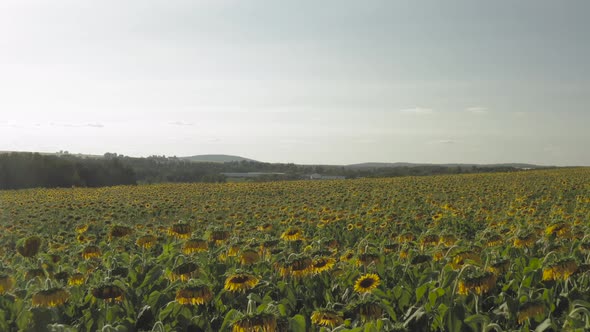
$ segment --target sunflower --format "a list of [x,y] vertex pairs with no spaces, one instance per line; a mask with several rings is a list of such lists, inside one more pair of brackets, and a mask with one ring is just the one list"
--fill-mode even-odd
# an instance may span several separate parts
[[410,264],[415,265],[417,265],[428,262],[432,260],[432,256],[424,254],[418,254],[411,259]]
[[549,265],[543,269],[543,275],[542,280],[564,280],[568,279],[571,275],[577,271],[578,266],[573,258],[565,258],[553,264]]
[[343,319],[340,314],[332,310],[324,309],[320,309],[314,311],[311,316],[311,322],[314,324],[324,326],[335,327],[344,323]]
[[450,234],[445,234],[440,236],[440,243],[445,245],[446,246],[452,246],[457,242],[457,238],[454,235]]
[[96,298],[105,300],[107,302],[121,302],[124,297],[124,293],[122,289],[118,286],[110,284],[103,284],[91,290],[92,295]]
[[361,322],[365,322],[377,320],[377,319],[381,318],[384,312],[383,308],[377,302],[373,301],[363,302],[357,305],[355,308],[356,313],[360,316]]
[[281,265],[279,265],[279,269],[280,275],[284,277],[288,276],[292,276],[296,278],[300,278],[309,275],[313,272],[313,262],[311,258],[307,257],[298,257],[287,262]]
[[203,252],[208,250],[208,245],[207,241],[200,239],[188,239],[183,246],[182,250],[184,254],[188,255],[194,253]]
[[182,264],[181,264],[171,270],[170,279],[172,281],[180,280],[184,282],[198,275],[199,271],[199,266],[195,263],[187,262]]
[[365,266],[375,263],[373,264],[378,264],[380,261],[380,257],[378,254],[372,253],[363,253],[358,256],[356,263],[357,266],[363,265]]
[[76,233],[80,234],[84,233],[88,230],[89,226],[88,224],[81,224],[83,225],[78,225],[75,230],[76,230]]
[[235,321],[232,326],[232,332],[271,332],[278,331],[278,327],[277,320],[276,316],[272,314],[263,312],[261,313],[251,314],[243,316]]
[[147,249],[151,248],[156,242],[157,238],[153,235],[146,235],[142,236],[136,240],[136,245],[142,248]]
[[390,244],[385,244],[382,249],[384,253],[392,253],[390,252],[398,251],[400,248],[400,244],[398,243],[388,243]]
[[273,226],[273,224],[269,223],[264,223],[264,224],[257,226],[257,230],[265,232],[268,232],[272,230]]
[[230,276],[226,278],[225,282],[224,289],[231,292],[244,292],[255,287],[259,283],[259,279],[250,274],[244,273],[239,273]]
[[344,253],[344,254],[340,256],[340,261],[347,262],[349,262],[353,257],[354,259],[354,252],[353,252],[349,250]]
[[422,250],[427,246],[434,246],[438,244],[440,240],[440,238],[438,235],[434,234],[430,234],[423,236],[420,240],[420,247]]
[[401,243],[405,243],[410,242],[415,240],[415,235],[412,233],[410,232],[406,232],[398,236],[398,242]]
[[520,305],[517,314],[517,319],[519,324],[521,324],[528,319],[537,316],[543,315],[545,312],[545,306],[541,300],[536,300],[532,301],[528,301]]
[[432,216],[432,220],[434,221],[438,221],[443,218],[443,214],[442,212],[438,212],[436,213]]
[[300,228],[296,227],[291,227],[281,234],[280,238],[286,241],[291,241],[302,240],[303,238],[303,232]]
[[179,239],[185,239],[189,238],[192,232],[192,229],[190,225],[186,223],[181,222],[171,226],[168,230],[168,234],[173,237]]
[[29,258],[35,256],[39,251],[42,241],[39,236],[34,235],[20,241],[17,245],[17,252],[23,256]]
[[4,294],[8,291],[9,291],[13,288],[15,283],[14,278],[8,275],[0,275],[0,294]]
[[501,235],[497,234],[493,234],[486,239],[485,245],[488,247],[494,247],[502,245],[504,243],[504,239]]
[[42,290],[32,295],[32,305],[39,307],[56,307],[62,305],[68,301],[70,295],[65,289],[61,288],[50,288],[52,289]]
[[110,229],[109,236],[110,241],[114,238],[121,238],[130,235],[133,231],[133,229],[127,226],[119,225],[115,225]]
[[212,231],[209,237],[209,240],[213,242],[217,245],[221,245],[224,242],[230,237],[230,233],[229,231],[219,230],[214,230],[216,231]]
[[54,274],[53,277],[54,279],[63,283],[66,284],[69,277],[69,273],[66,271],[61,271],[59,272]]
[[536,242],[536,238],[535,233],[531,232],[529,233],[518,234],[515,238],[513,242],[513,245],[518,248],[529,247],[530,247]]
[[462,250],[454,255],[452,259],[451,266],[455,269],[457,269],[464,265],[467,261],[472,261],[477,264],[481,263],[481,257],[473,250]]
[[260,260],[260,256],[258,252],[256,250],[252,249],[246,249],[241,253],[240,258],[240,263],[243,265],[250,265],[255,263],[259,261]]
[[493,273],[497,275],[499,275],[503,274],[507,272],[510,266],[510,260],[506,259],[501,259],[494,261],[488,266],[488,270]]
[[435,252],[432,258],[433,260],[437,262],[441,260],[445,257],[446,250],[449,250],[445,248],[446,249],[442,249]]
[[477,272],[471,273],[464,276],[459,282],[458,293],[462,295],[466,295],[470,292],[480,295],[484,294],[488,292],[495,287],[497,278],[495,274],[489,271],[479,271]]
[[90,246],[85,247],[82,253],[82,257],[86,260],[92,259],[93,258],[97,258],[101,257],[102,254],[100,249],[98,246],[92,245],[88,245]]
[[572,234],[571,235],[571,230],[569,226],[566,223],[560,222],[548,226],[545,230],[545,235],[549,237],[550,236],[554,236],[564,238],[570,238]]
[[376,274],[367,274],[363,275],[357,279],[354,285],[354,291],[361,293],[367,293],[378,287],[380,283],[380,279],[378,275]]
[[71,286],[83,285],[85,281],[85,276],[81,273],[73,273],[68,279],[68,285]]
[[320,257],[316,259],[315,259],[312,264],[312,271],[317,274],[322,272],[331,270],[334,266],[336,262],[337,261],[333,258],[329,257]]
[[179,289],[176,294],[176,301],[181,304],[186,305],[200,305],[204,304],[208,302],[213,298],[213,294],[209,288],[209,287],[202,285],[197,286],[189,286]]

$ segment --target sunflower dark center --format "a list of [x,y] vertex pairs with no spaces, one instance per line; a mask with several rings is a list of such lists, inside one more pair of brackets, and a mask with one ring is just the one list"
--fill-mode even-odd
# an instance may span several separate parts
[[233,283],[238,284],[244,283],[248,281],[249,279],[249,277],[247,276],[233,276],[230,281]]
[[371,278],[367,278],[362,280],[361,280],[359,284],[362,288],[368,288],[372,286],[375,282],[375,280]]
[[323,260],[320,261],[315,263],[314,265],[316,268],[320,268],[325,266],[327,265],[327,261]]

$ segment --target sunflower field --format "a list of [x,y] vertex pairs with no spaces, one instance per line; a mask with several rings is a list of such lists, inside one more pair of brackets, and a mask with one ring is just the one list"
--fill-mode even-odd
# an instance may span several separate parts
[[573,168],[506,173],[376,179],[210,184],[167,184],[97,188],[40,189],[0,192],[0,331],[473,331],[582,331],[590,329],[590,168]]

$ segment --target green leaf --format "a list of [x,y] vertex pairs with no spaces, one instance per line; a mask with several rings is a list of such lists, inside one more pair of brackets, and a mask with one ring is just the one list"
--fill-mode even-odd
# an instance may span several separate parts
[[243,315],[242,313],[235,309],[231,309],[225,316],[223,322],[221,326],[220,331],[229,331],[229,329],[232,323]]
[[464,309],[462,306],[456,305],[452,307],[447,312],[447,330],[450,331],[460,331],[462,330],[463,320],[465,314]]
[[550,318],[547,318],[547,319],[537,326],[534,331],[537,332],[541,332],[553,327],[554,324],[552,323]]
[[427,283],[421,286],[416,289],[416,301],[419,302],[428,290],[431,284]]
[[379,331],[374,324],[375,323],[370,322],[365,325],[364,332],[379,332]]
[[278,304],[277,307],[280,315],[283,316],[287,316],[287,310],[284,304]]
[[481,327],[486,325],[490,320],[490,318],[484,315],[480,314],[475,314],[465,318],[464,323],[468,324],[471,327],[475,330],[481,330]]
[[307,331],[306,326],[306,320],[304,316],[300,315],[296,315],[290,319],[289,320],[289,331],[296,332],[305,332]]

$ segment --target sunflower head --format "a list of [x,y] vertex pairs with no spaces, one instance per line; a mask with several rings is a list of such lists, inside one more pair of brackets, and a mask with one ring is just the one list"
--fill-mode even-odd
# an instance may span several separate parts
[[430,262],[432,260],[432,256],[424,254],[418,254],[411,259],[410,264],[414,265],[418,265],[424,263]]
[[355,281],[354,288],[355,291],[361,293],[367,293],[378,287],[380,283],[380,279],[378,275],[376,274],[365,274],[360,277]]
[[250,265],[255,263],[259,261],[260,257],[259,252],[253,249],[245,249],[240,255],[240,263],[243,265]]
[[470,292],[480,295],[487,293],[495,287],[497,279],[497,276],[493,273],[489,271],[474,270],[470,270],[465,273],[460,280],[458,286],[458,293],[462,295],[466,295]]
[[517,234],[515,238],[514,237],[513,245],[518,248],[529,247],[533,246],[536,241],[536,236],[534,232],[530,231],[522,231]]
[[221,245],[224,242],[230,238],[230,233],[229,231],[221,230],[215,230],[211,232],[209,236],[209,240],[213,242],[217,245]]
[[179,222],[171,226],[168,230],[168,234],[173,237],[179,239],[185,239],[189,238],[192,232],[192,227],[188,224],[183,222]]
[[280,238],[286,241],[293,241],[300,240],[304,239],[303,232],[299,227],[291,227],[281,234]]
[[263,312],[261,313],[249,314],[242,317],[238,319],[233,323],[232,328],[232,332],[270,332],[279,331],[277,317],[270,313]]
[[148,235],[144,235],[140,237],[136,240],[136,245],[142,248],[147,249],[151,248],[156,242],[157,240],[156,236],[149,234]]
[[50,288],[52,289],[42,290],[32,295],[32,305],[39,307],[56,307],[62,305],[68,301],[70,295],[65,289],[61,288]]
[[200,305],[204,304],[208,302],[213,298],[213,294],[209,287],[204,285],[195,285],[191,286],[186,286],[178,290],[176,294],[176,301],[181,304],[186,305]]
[[120,238],[130,235],[133,231],[133,229],[127,226],[121,225],[115,225],[111,227],[109,234],[109,239]]
[[98,258],[102,255],[101,251],[99,247],[95,245],[87,245],[82,252],[82,257],[86,260],[88,260],[94,258]]
[[376,320],[382,317],[384,312],[383,308],[378,302],[374,301],[367,301],[359,303],[354,309],[354,311],[360,318],[361,322],[365,322],[372,321]]
[[5,293],[9,291],[14,287],[15,281],[11,276],[5,274],[1,274],[3,275],[0,275],[0,295]]
[[34,235],[22,240],[17,243],[17,252],[24,257],[28,258],[33,257],[38,253],[42,243],[41,237]]
[[68,279],[68,285],[70,286],[74,286],[83,285],[85,281],[85,277],[82,273],[76,272],[78,273],[73,273]]
[[179,265],[172,269],[170,276],[170,280],[173,281],[180,280],[184,282],[198,275],[199,271],[199,268],[197,264],[192,262],[186,262]]
[[119,286],[111,284],[103,284],[91,290],[92,295],[96,298],[104,300],[107,302],[121,302],[124,297],[124,291]]
[[521,324],[528,319],[545,314],[545,307],[544,303],[540,300],[531,300],[533,301],[528,301],[520,305],[517,314],[517,319],[519,324]]
[[225,281],[224,289],[231,292],[245,292],[250,289],[254,287],[259,283],[259,279],[254,276],[250,274],[244,273],[239,273],[228,276]]
[[208,242],[204,240],[200,239],[188,239],[183,246],[182,250],[184,254],[188,255],[194,253],[203,252],[208,250]]
[[359,267],[360,265],[367,266],[373,264],[379,264],[381,260],[379,255],[375,253],[367,252],[359,255],[358,256],[356,263]]
[[341,314],[338,313],[332,310],[324,309],[320,309],[314,311],[311,316],[311,322],[316,325],[325,326],[333,328],[340,325],[344,322]]
[[313,261],[312,266],[313,273],[320,273],[322,272],[331,270],[334,266],[336,262],[337,261],[333,258],[329,257],[321,257],[317,258]]
[[566,257],[568,258],[561,259],[553,263],[547,265],[543,270],[543,280],[565,280],[569,278],[573,274],[578,270],[578,266],[574,258],[570,257]]

